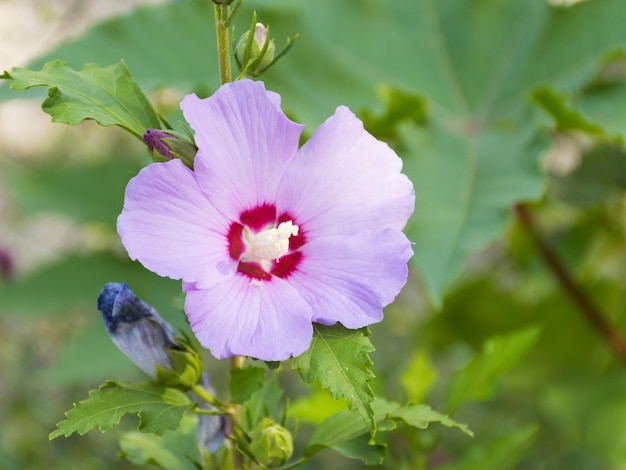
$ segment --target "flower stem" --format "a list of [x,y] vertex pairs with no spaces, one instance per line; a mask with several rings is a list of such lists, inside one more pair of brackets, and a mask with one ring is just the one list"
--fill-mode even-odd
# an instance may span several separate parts
[[[231,406],[230,420],[231,428],[234,431],[236,427],[240,426],[241,422],[241,404],[232,403]],[[243,356],[235,356],[231,358],[231,373],[236,369],[240,369],[244,367],[245,357]],[[233,449],[233,465],[235,470],[243,469],[243,456],[235,449]]]
[[209,404],[219,408],[224,408],[224,405],[220,402],[214,397],[205,389],[201,385],[197,384],[191,388],[191,391],[204,401]]
[[[241,0],[238,0],[234,9],[231,13],[230,6],[222,4],[215,4],[214,8],[215,14],[215,20],[220,81],[222,85],[231,81],[230,41],[229,36],[229,24],[241,3]],[[241,405],[231,403],[229,417],[231,432],[235,435],[241,423]],[[236,448],[236,444],[233,444],[232,454],[233,470],[242,470],[244,467],[243,456]],[[231,359],[231,371],[238,368],[242,368],[245,360],[244,356],[236,356]]]
[[626,339],[619,330],[612,325],[601,310],[594,304],[588,296],[576,283],[561,260],[541,237],[531,212],[525,204],[519,204],[514,207],[514,212],[518,219],[526,229],[538,248],[543,261],[558,281],[565,293],[569,296],[580,312],[598,332],[607,344],[619,358],[626,362]]
[[229,16],[230,10],[228,5],[219,4],[215,4],[214,8],[215,12],[215,21],[217,41],[218,59],[220,79],[222,85],[231,81],[230,47],[229,31],[226,21],[230,19]]

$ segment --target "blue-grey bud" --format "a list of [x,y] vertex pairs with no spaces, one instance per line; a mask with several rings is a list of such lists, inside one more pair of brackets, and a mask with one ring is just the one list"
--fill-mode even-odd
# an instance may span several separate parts
[[114,343],[131,361],[152,378],[156,378],[157,366],[164,368],[171,367],[171,362],[166,349],[179,348],[174,337],[176,332],[160,316],[155,309],[138,298],[126,283],[107,283],[100,293],[97,303],[97,307],[101,314],[105,325]]

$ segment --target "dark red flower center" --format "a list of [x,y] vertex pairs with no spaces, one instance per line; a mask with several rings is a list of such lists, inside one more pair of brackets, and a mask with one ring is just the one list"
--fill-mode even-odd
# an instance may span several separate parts
[[270,204],[263,204],[241,213],[238,221],[231,222],[227,236],[228,240],[229,255],[233,260],[238,261],[238,272],[255,280],[270,281],[273,275],[285,279],[294,272],[302,259],[302,252],[297,250],[306,243],[306,237],[301,227],[297,223],[293,215],[286,212],[278,214],[275,206]]

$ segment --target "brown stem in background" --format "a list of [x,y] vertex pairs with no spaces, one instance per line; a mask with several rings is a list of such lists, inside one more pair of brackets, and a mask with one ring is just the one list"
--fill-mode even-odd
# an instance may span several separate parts
[[557,255],[541,238],[531,212],[525,204],[517,204],[513,209],[515,214],[539,248],[540,255],[547,266],[558,281],[565,292],[569,296],[583,316],[588,320],[621,359],[626,363],[626,339],[621,332],[613,327],[603,313],[594,305],[590,299],[575,282],[563,263]]

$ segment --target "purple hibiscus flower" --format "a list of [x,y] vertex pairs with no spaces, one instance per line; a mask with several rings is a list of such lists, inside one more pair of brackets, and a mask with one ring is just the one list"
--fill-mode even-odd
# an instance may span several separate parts
[[402,161],[389,147],[366,132],[361,122],[345,107],[340,107],[299,150],[298,145],[303,126],[290,121],[280,109],[280,95],[265,90],[263,83],[243,80],[222,86],[214,95],[204,100],[190,94],[180,103],[185,117],[194,131],[198,150],[192,171],[178,159],[146,166],[127,186],[123,211],[118,220],[118,232],[130,256],[157,274],[181,280],[186,293],[185,308],[191,327],[201,344],[219,359],[239,354],[269,361],[299,355],[307,349],[312,337],[312,322],[329,325],[340,321],[346,328],[359,328],[382,320],[382,308],[392,302],[406,281],[411,244],[401,231],[414,209],[414,192],[410,180],[401,173]]

